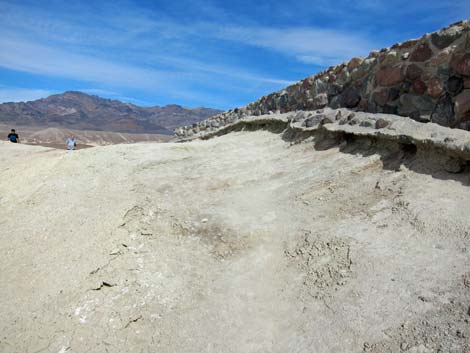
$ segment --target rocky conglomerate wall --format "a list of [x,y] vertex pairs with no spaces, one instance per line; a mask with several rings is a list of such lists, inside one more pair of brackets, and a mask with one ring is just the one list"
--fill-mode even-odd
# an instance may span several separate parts
[[174,132],[180,137],[189,137],[200,133],[212,131],[246,116],[301,110],[313,110],[327,107],[336,108],[343,107],[373,113],[383,113],[396,114],[423,122],[431,121],[444,126],[470,130],[470,21],[466,20],[454,24],[437,32],[425,35],[419,39],[411,40],[377,51],[372,51],[367,58],[356,58],[318,73],[280,91],[268,95],[244,107],[233,109],[196,124],[178,129]]

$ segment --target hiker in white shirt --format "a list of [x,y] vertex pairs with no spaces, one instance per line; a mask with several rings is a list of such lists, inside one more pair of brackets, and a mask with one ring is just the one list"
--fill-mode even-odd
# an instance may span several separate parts
[[74,150],[76,148],[77,142],[76,137],[72,135],[71,137],[67,138],[66,143],[68,151],[69,150]]

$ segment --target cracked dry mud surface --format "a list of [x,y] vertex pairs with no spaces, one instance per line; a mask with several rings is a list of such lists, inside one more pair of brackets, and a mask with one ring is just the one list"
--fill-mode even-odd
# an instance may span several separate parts
[[[337,145],[318,151],[310,139],[293,145],[266,131],[232,133],[209,140],[178,144],[145,144],[99,147],[70,153],[38,147],[0,143],[0,251],[0,351],[6,353],[61,352],[345,352],[470,352],[470,204],[469,173],[449,174],[423,158],[353,145],[340,149]],[[385,165],[388,158],[408,158],[405,164],[392,169]]]

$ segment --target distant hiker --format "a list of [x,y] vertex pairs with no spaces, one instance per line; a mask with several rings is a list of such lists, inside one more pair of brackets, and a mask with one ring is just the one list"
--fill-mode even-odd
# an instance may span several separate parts
[[77,140],[76,140],[75,136],[72,135],[71,137],[67,138],[66,143],[67,149],[70,150],[74,150],[77,144]]
[[9,141],[13,143],[19,143],[19,137],[17,133],[16,134],[15,129],[11,129],[11,131],[9,135],[8,136]]

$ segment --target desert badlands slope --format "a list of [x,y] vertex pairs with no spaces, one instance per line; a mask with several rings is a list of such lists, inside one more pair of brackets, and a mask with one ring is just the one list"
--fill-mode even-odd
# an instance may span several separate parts
[[33,146],[0,143],[0,283],[0,351],[5,353],[124,352],[289,352],[315,353],[390,352],[470,352],[470,177],[464,155],[467,132],[431,125],[434,137],[453,145],[454,151],[411,142],[427,133],[419,130],[413,138],[400,135],[397,143],[365,135],[400,131],[401,117],[372,123],[344,112],[337,114],[347,120],[322,120],[316,129],[286,130],[282,122],[296,123],[293,116],[272,116],[254,128],[248,124],[235,126],[230,134],[184,143],[117,145],[70,152]]

